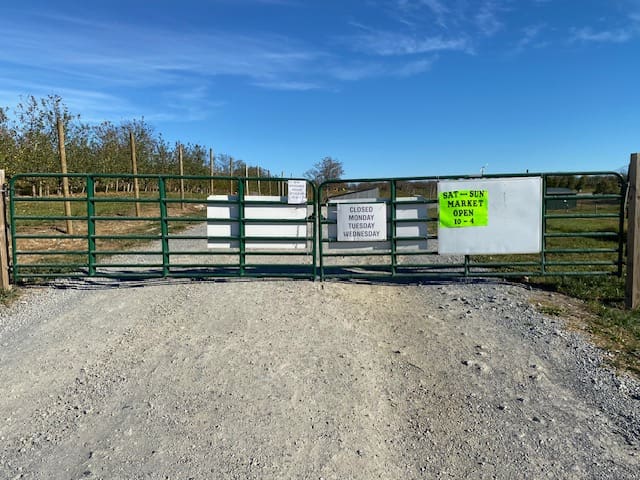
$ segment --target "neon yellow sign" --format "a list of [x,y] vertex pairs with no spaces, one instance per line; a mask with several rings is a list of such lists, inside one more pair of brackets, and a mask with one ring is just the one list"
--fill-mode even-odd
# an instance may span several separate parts
[[481,227],[488,225],[488,190],[454,190],[440,193],[439,200],[439,205],[440,209],[439,216],[440,226],[446,228]]

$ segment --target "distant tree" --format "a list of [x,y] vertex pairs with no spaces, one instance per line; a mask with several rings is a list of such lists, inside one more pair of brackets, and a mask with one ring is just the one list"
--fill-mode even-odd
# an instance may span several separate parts
[[604,194],[619,193],[620,186],[615,177],[611,176],[599,176],[596,184],[595,185],[594,194]]
[[[42,98],[31,96],[25,97],[12,109],[0,106],[0,161],[8,174],[38,172],[60,172],[60,166],[58,148],[57,119],[61,119],[64,126],[68,168],[70,172],[84,172],[115,175],[101,177],[95,180],[94,188],[100,192],[129,191],[133,183],[119,174],[131,173],[131,156],[130,133],[135,139],[138,174],[150,176],[139,179],[145,192],[158,188],[158,181],[152,175],[157,174],[174,175],[178,173],[178,145],[169,142],[142,118],[122,121],[118,123],[107,121],[95,124],[82,123],[79,115],[70,112],[60,96],[50,95]],[[210,174],[208,149],[204,145],[183,143],[183,155],[184,171],[186,175],[206,176]],[[214,174],[219,175],[245,176],[247,162],[235,159],[229,154],[218,152],[214,159]],[[38,177],[25,180],[19,188],[31,191],[33,195],[47,195],[60,190],[60,179]],[[256,165],[249,165],[249,176],[271,176],[269,171]],[[210,187],[208,181],[194,179],[187,188],[202,189]],[[84,191],[84,181],[72,181],[72,188]],[[177,181],[171,179],[166,182],[170,189],[177,189]],[[220,184],[228,187],[227,181]]]
[[310,169],[305,173],[305,177],[313,181],[317,184],[319,184],[327,180],[340,180],[344,174],[342,162],[333,158],[328,156],[323,158],[322,160],[318,162]]
[[10,123],[6,110],[0,107],[0,160],[10,172],[8,173],[13,173],[14,163],[13,157],[15,156],[16,150],[16,134],[14,129]]

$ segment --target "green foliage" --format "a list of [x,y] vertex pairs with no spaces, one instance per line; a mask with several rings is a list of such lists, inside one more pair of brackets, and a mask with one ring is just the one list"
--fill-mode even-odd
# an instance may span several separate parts
[[[71,114],[60,96],[50,95],[44,98],[28,97],[21,100],[13,111],[0,107],[0,163],[9,176],[16,173],[56,173],[60,171],[56,122],[59,117],[64,124],[68,171],[78,173],[88,173],[118,174],[132,172],[131,157],[130,132],[134,136],[138,174],[179,174],[178,144],[171,145],[143,118],[123,121],[118,124],[107,121],[96,124],[83,123],[78,115]],[[207,175],[211,173],[207,148],[201,145],[185,144],[183,148],[184,175]],[[232,158],[225,154],[219,154],[214,160],[214,175],[227,175],[231,159],[233,174],[245,176],[245,163]],[[55,180],[41,179],[29,186],[34,194],[42,196],[57,193],[60,187]],[[97,187],[105,192],[121,190],[128,187],[124,182],[115,180]],[[267,169],[250,166],[250,174],[256,175],[258,170],[265,176],[271,176]],[[83,187],[72,183],[72,191],[80,191]],[[142,189],[151,188],[143,182]]]
[[614,176],[608,175],[555,175],[547,177],[547,188],[568,188],[576,191],[585,192],[591,192],[595,194],[614,194],[620,192],[620,183]]

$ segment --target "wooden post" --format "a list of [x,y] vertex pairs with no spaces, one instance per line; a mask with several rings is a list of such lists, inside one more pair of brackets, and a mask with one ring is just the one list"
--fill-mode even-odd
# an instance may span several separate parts
[[628,192],[628,212],[627,235],[627,260],[626,283],[626,293],[625,298],[626,307],[630,309],[637,309],[640,305],[640,153],[635,153],[631,155],[628,178],[629,185]]
[[[229,175],[231,178],[232,174],[233,158],[233,157],[229,157]],[[230,180],[230,195],[233,195],[233,180]]]
[[[257,181],[257,187],[258,195],[261,195],[261,183],[259,179]],[[259,166],[257,168],[257,177],[260,177],[261,175],[261,170]]]
[[137,175],[138,173],[137,168],[136,147],[135,140],[133,132],[130,131],[129,136],[130,142],[131,158],[132,168],[132,172],[134,176],[134,193],[136,201],[135,206],[135,211],[136,217],[141,217],[141,206],[139,200],[140,196],[139,185]]
[[[214,162],[215,156],[212,148],[211,147],[209,151],[210,167],[210,176],[213,177],[214,175]],[[210,180],[210,195],[213,195],[214,191],[214,181],[212,177]]]
[[[65,137],[64,126],[61,118],[59,116],[56,121],[57,125],[58,139],[61,168],[63,187],[63,195],[66,199],[70,197],[69,186],[69,181],[67,176],[67,167],[65,145]],[[73,235],[73,224],[71,218],[66,218],[66,230],[68,235]],[[64,201],[64,212],[66,217],[71,217],[71,205],[70,201]]]
[[5,170],[0,169],[0,196],[0,289],[6,291],[12,288],[9,277],[9,264],[8,251],[9,249],[5,218],[6,213],[5,192]]
[[181,209],[184,209],[184,197],[185,199],[184,190],[184,178],[182,178],[184,174],[183,159],[183,148],[182,144],[179,144],[179,173],[181,177],[180,180],[180,187]]
[[[249,181],[250,180],[246,179],[245,184],[245,190],[244,194],[247,195],[249,195]],[[249,174],[249,168],[247,164],[245,164],[245,178],[248,178]]]

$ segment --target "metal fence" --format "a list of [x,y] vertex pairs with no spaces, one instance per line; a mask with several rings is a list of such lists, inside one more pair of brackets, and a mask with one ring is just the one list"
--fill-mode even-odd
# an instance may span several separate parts
[[[62,277],[111,277],[115,278],[186,277],[193,278],[226,277],[361,278],[622,275],[624,252],[624,222],[626,185],[622,176],[614,172],[576,172],[515,175],[485,175],[482,179],[536,177],[542,178],[541,252],[537,254],[487,255],[438,255],[440,219],[437,190],[438,181],[476,178],[463,176],[333,180],[317,185],[306,181],[307,202],[297,206],[288,204],[288,181],[303,179],[151,175],[73,174],[19,174],[10,178],[9,191],[12,275],[13,282]],[[336,237],[338,204],[369,202],[380,204],[386,211],[386,235],[377,242],[343,242]],[[62,178],[69,180],[71,192],[66,198],[62,193]],[[279,226],[276,234],[264,231],[267,224]],[[140,197],[135,198],[133,182],[140,182]],[[270,208],[279,209],[279,214],[266,213]]]
[[[622,275],[624,240],[624,204],[626,185],[623,177],[615,172],[573,172],[569,173],[529,173],[521,175],[484,175],[481,179],[504,178],[542,177],[541,250],[539,254],[485,255],[438,255],[439,213],[437,187],[439,181],[481,178],[465,176],[337,180],[326,181],[318,187],[319,211],[322,215],[319,231],[319,278],[428,277],[590,276]],[[335,205],[341,202],[362,202],[368,193],[371,201],[385,202],[388,221],[387,242],[358,242],[353,246],[348,242],[340,242],[337,237]],[[553,185],[573,185],[561,193]],[[580,184],[588,193],[581,191]]]
[[[158,175],[60,174],[18,174],[9,181],[9,206],[11,241],[12,275],[15,282],[43,278],[80,277],[144,278],[153,277],[297,277],[314,279],[316,274],[315,184],[305,181],[309,200],[287,218],[273,218],[264,212],[272,208],[287,208],[287,179]],[[265,224],[283,226],[283,233],[276,236],[261,233]],[[65,176],[71,185],[71,194],[64,198],[60,185]],[[139,199],[134,196],[133,181],[142,183]],[[70,214],[65,214],[65,202],[70,206]]]

